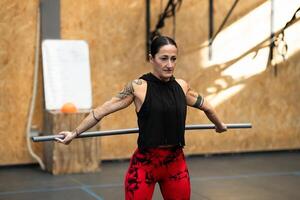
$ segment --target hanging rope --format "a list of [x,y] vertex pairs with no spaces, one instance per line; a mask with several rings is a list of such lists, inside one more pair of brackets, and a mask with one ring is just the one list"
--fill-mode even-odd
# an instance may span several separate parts
[[239,1],[240,0],[235,0],[235,1],[225,17],[220,26],[214,35],[210,39],[209,43],[212,44],[214,40],[220,32],[221,32],[230,16],[231,16],[232,13]]
[[154,37],[159,36],[161,35],[159,31],[160,29],[164,27],[165,23],[165,19],[168,18],[173,17],[173,38],[175,38],[176,28],[176,12],[179,11],[180,8],[182,3],[182,0],[169,0],[166,7],[165,8],[163,12],[159,15],[159,19],[155,27],[155,30],[151,32],[151,38],[149,39],[153,40]]
[[227,21],[233,12],[235,8],[239,1],[240,0],[235,0],[235,2],[233,4],[225,17],[222,22],[215,34],[214,33],[214,2],[215,1],[211,0],[209,2],[209,60],[211,60],[213,51],[212,46],[213,42],[219,33],[221,32],[225,25]]
[[300,10],[300,6],[295,12],[293,16],[290,21],[288,21],[282,30],[278,34],[273,37],[275,37],[274,41],[274,45],[278,54],[285,60],[286,59],[286,55],[288,50],[288,46],[285,40],[285,35],[284,31],[291,25],[292,25],[295,20],[297,19],[297,15]]
[[[300,10],[300,6],[295,12],[291,19],[290,19],[282,29],[282,30],[277,33],[278,34],[273,34],[273,37],[271,41],[272,41],[270,45],[270,50],[269,63],[275,67],[275,75],[277,75],[277,64],[275,60],[273,59],[279,56],[285,61],[288,50],[288,46],[286,41],[285,40],[285,29],[286,29],[290,26],[297,20],[298,20],[299,16],[297,15]],[[272,64],[272,62],[274,63],[276,64]]]

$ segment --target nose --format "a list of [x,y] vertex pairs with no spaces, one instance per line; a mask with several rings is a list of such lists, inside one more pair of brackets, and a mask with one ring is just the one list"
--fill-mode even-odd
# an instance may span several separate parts
[[172,68],[174,65],[174,64],[171,59],[168,59],[167,66],[168,68]]

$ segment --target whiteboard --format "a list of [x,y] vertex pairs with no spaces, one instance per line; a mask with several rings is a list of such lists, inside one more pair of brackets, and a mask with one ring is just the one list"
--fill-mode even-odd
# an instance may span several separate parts
[[66,102],[72,102],[79,109],[90,109],[92,105],[92,100],[91,79],[90,74],[89,51],[88,45],[85,41],[79,40],[43,40],[42,45],[43,71],[44,85],[45,105],[47,110],[59,110]]

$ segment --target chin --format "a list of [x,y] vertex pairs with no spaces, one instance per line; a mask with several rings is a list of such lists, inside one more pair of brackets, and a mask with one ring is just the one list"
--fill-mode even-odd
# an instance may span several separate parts
[[169,78],[173,76],[173,72],[165,72],[167,73],[163,73],[163,77]]

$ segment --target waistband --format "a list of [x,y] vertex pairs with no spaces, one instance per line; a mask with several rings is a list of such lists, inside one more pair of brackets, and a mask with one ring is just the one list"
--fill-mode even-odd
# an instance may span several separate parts
[[147,153],[154,154],[159,154],[163,155],[171,153],[180,152],[182,151],[183,147],[181,146],[172,146],[168,147],[151,147],[137,148],[136,152],[138,152],[144,154],[149,154]]

